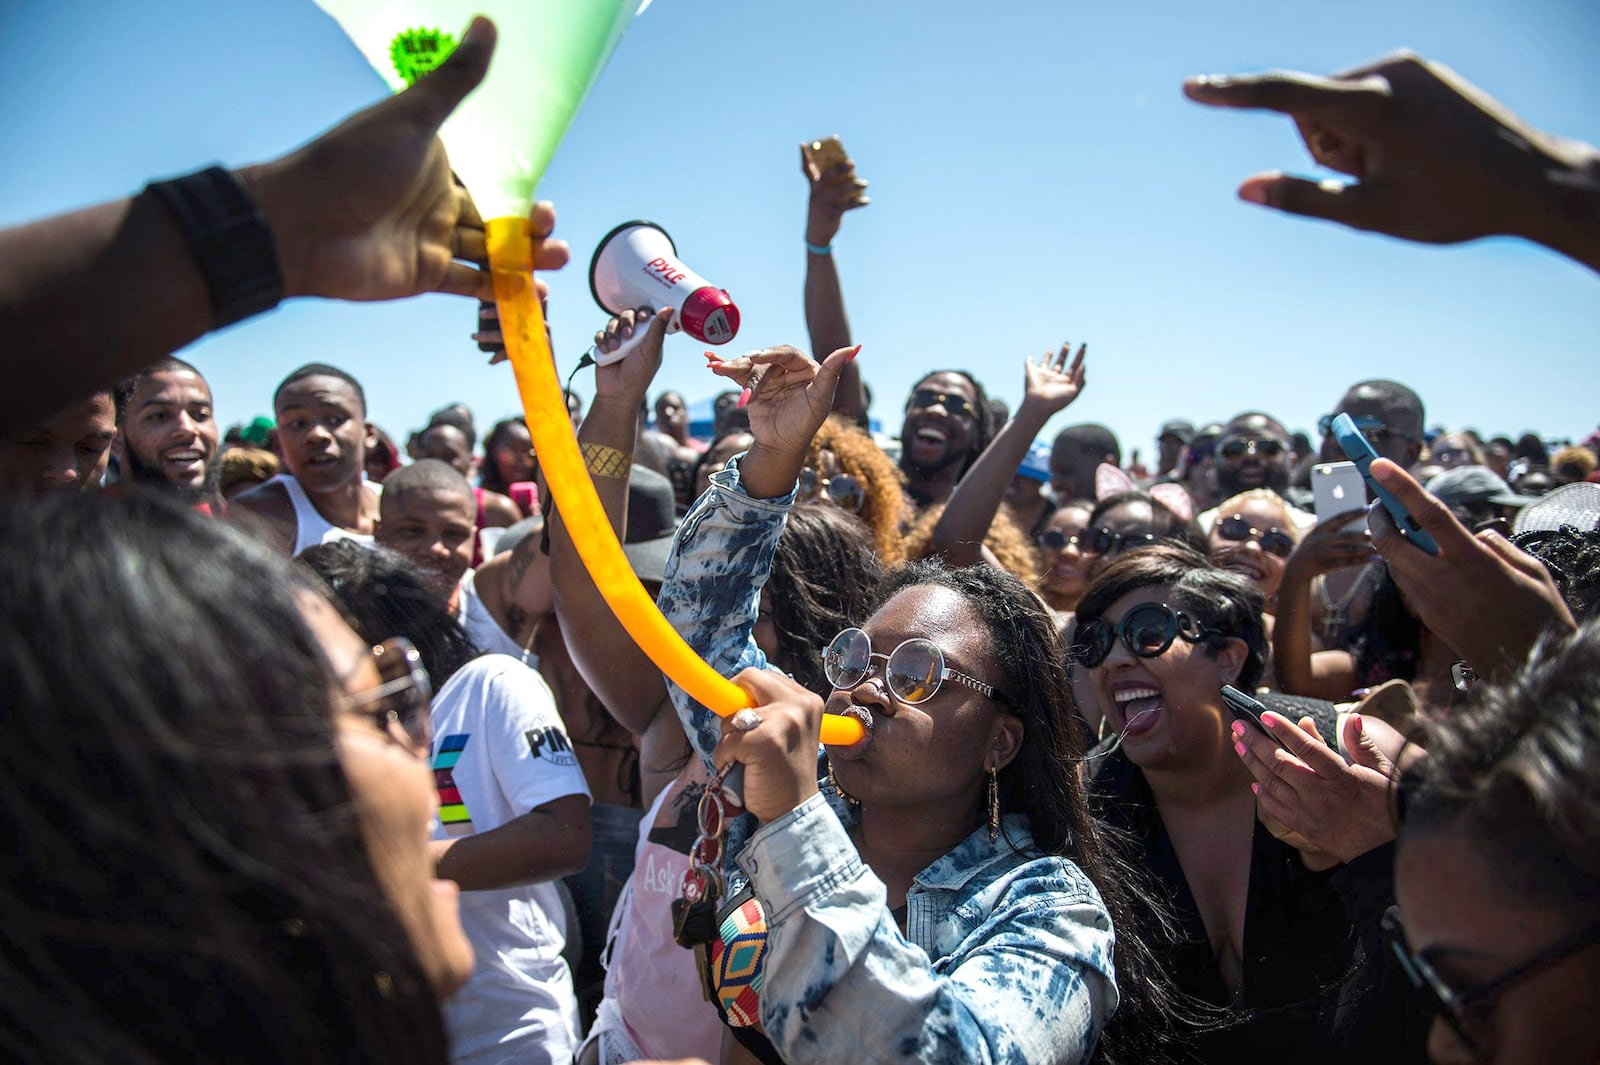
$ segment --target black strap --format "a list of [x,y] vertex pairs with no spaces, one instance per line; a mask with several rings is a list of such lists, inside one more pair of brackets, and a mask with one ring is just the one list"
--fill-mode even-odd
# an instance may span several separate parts
[[283,298],[284,280],[271,227],[248,192],[233,174],[217,165],[193,174],[163,182],[153,182],[146,187],[171,211],[185,237],[194,260],[207,285],[213,328],[221,328],[275,307]]

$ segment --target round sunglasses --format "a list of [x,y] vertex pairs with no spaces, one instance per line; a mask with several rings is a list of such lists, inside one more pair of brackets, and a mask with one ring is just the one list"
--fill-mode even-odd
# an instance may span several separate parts
[[1158,542],[1161,538],[1151,533],[1116,533],[1108,527],[1100,527],[1087,535],[1087,539],[1080,541],[1081,550],[1086,554],[1103,555],[1119,552],[1125,549],[1134,549]]
[[830,478],[822,478],[814,467],[805,467],[798,478],[798,499],[802,501],[825,500],[851,513],[859,513],[864,505],[864,489],[861,483],[851,475],[842,473]]
[[906,409],[923,409],[937,405],[942,406],[951,417],[966,417],[976,420],[977,416],[972,406],[966,398],[958,394],[942,392],[934,389],[918,389],[913,394]]
[[1079,547],[1080,551],[1085,549],[1086,533],[1074,534],[1070,536],[1058,529],[1049,529],[1038,536],[1038,543],[1041,547],[1056,551],[1063,551],[1070,545]]
[[1280,457],[1286,450],[1282,443],[1274,439],[1234,438],[1221,443],[1218,450],[1223,458],[1230,461],[1236,461],[1250,454],[1258,455],[1263,459],[1270,460]]
[[871,675],[875,658],[884,661],[883,673],[886,687],[895,698],[907,704],[918,704],[933,698],[946,680],[953,680],[984,696],[1010,705],[1010,701],[988,684],[946,666],[941,649],[929,639],[915,638],[904,641],[887,655],[873,652],[868,634],[860,628],[848,628],[836,635],[823,653],[824,672],[829,682],[836,690],[854,689]]
[[1095,617],[1079,625],[1069,652],[1072,661],[1087,668],[1094,668],[1106,660],[1119,636],[1129,653],[1141,658],[1155,658],[1165,653],[1178,637],[1193,644],[1209,636],[1226,636],[1222,630],[1201,625],[1186,613],[1173,611],[1163,603],[1143,603],[1132,608],[1114,626],[1103,617]]
[[1275,527],[1263,531],[1252,527],[1241,514],[1217,521],[1215,530],[1222,539],[1233,542],[1243,542],[1254,539],[1259,543],[1263,551],[1280,558],[1288,558],[1296,545],[1292,537]]
[[432,742],[431,699],[431,680],[414,645],[401,636],[372,647],[372,653],[384,682],[373,688],[346,696],[345,706],[358,711],[376,702],[381,705],[369,711],[379,726],[390,734],[419,749],[427,749]]

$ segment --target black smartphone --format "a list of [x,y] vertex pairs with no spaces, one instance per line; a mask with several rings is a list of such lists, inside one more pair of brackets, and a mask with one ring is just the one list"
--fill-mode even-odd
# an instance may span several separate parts
[[1286,750],[1289,749],[1261,722],[1260,715],[1269,709],[1256,699],[1230,685],[1224,685],[1221,690],[1222,698],[1233,716],[1251,726]]

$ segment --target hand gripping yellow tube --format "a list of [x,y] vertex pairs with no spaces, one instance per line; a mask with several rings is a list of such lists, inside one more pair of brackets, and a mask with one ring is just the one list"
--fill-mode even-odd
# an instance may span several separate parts
[[[487,243],[502,331],[536,453],[563,521],[594,584],[631,637],[658,668],[702,704],[724,718],[752,704],[749,694],[708,666],[672,628],[633,573],[590,480],[573,433],[546,336],[541,307],[533,285],[530,228],[527,219],[504,217],[487,222]],[[821,740],[830,746],[856,743],[864,733],[861,724],[852,718],[829,714],[823,718]]]

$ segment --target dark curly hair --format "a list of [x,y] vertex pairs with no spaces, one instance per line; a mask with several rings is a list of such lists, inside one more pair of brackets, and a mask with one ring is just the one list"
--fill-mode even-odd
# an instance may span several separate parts
[[822,424],[807,450],[806,466],[818,467],[821,451],[828,450],[835,456],[841,470],[857,480],[863,487],[865,497],[859,516],[869,527],[878,556],[887,565],[897,564],[907,557],[901,526],[905,511],[904,476],[892,459],[877,446],[868,433],[841,416],[832,414]]
[[1425,833],[1453,830],[1471,839],[1510,893],[1562,909],[1581,921],[1593,920],[1594,900],[1600,896],[1600,779],[1593,770],[1600,754],[1600,622],[1591,620],[1567,637],[1548,635],[1538,643],[1524,669],[1506,683],[1477,689],[1468,705],[1420,722],[1418,741],[1429,752],[1404,775],[1400,787],[1400,841]]
[[822,653],[834,636],[868,614],[882,573],[867,527],[859,518],[833,506],[796,506],[790,512],[778,542],[768,583],[779,650],[774,663],[811,691],[825,696],[832,691],[822,668]]
[[320,578],[363,639],[375,644],[399,635],[415,644],[436,692],[455,672],[478,654],[476,649],[437,593],[419,575],[413,562],[392,550],[340,540],[307,548],[295,561]]
[[1572,525],[1562,525],[1556,530],[1540,530],[1523,532],[1512,537],[1512,543],[1541,561],[1550,573],[1577,621],[1581,622],[1600,616],[1600,530],[1583,531]]

